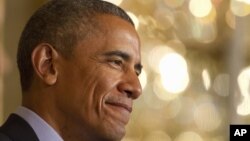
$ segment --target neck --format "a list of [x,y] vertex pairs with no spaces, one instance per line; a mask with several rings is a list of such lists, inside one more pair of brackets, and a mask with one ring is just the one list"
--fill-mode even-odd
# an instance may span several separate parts
[[74,118],[75,117],[66,116],[69,114],[65,114],[63,110],[56,106],[56,102],[51,95],[53,94],[43,93],[39,93],[42,91],[40,91],[36,93],[28,92],[23,93],[22,104],[23,106],[28,108],[34,112],[38,115],[45,121],[66,141],[101,141],[99,140],[105,141],[107,140],[105,140],[97,138],[96,135],[92,134],[91,129],[87,127],[84,125],[80,126],[74,124],[80,124],[78,123],[72,123],[72,118]]

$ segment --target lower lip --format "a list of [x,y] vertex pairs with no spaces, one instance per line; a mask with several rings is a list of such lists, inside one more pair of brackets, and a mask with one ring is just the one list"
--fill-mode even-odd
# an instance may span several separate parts
[[125,107],[121,105],[113,103],[106,103],[106,104],[115,108],[117,108],[121,110],[125,111],[129,113],[130,113],[132,112]]

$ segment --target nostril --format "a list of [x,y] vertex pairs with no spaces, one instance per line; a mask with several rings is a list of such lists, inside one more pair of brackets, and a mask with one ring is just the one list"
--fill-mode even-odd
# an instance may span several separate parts
[[125,90],[125,92],[128,98],[132,98],[133,96],[133,92],[129,90]]

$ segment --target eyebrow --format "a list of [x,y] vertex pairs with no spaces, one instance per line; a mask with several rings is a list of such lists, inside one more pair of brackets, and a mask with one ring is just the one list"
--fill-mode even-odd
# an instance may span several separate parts
[[[113,51],[111,51],[104,53],[104,56],[118,56],[125,60],[126,61],[130,60],[130,58],[131,58],[129,54],[125,52],[117,50]],[[134,67],[137,71],[141,72],[141,71],[143,67],[141,63],[137,63]]]
[[118,51],[110,51],[103,54],[106,56],[118,56],[127,61],[128,60],[131,58],[130,55],[124,52],[120,51],[116,50]]

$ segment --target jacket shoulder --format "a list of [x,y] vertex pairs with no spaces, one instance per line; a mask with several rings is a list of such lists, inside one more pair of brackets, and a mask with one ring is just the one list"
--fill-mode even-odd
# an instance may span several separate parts
[[0,132],[0,141],[11,141],[8,136],[7,136],[4,134]]
[[[2,133],[2,137],[1,137],[0,137],[0,141],[2,141],[2,140],[1,138],[7,138],[3,136],[7,136],[10,140],[14,141],[39,141],[37,136],[32,128],[24,119],[19,116],[15,114],[11,114],[6,121],[0,128],[0,133]],[[8,140],[3,140],[4,141],[10,141]]]

